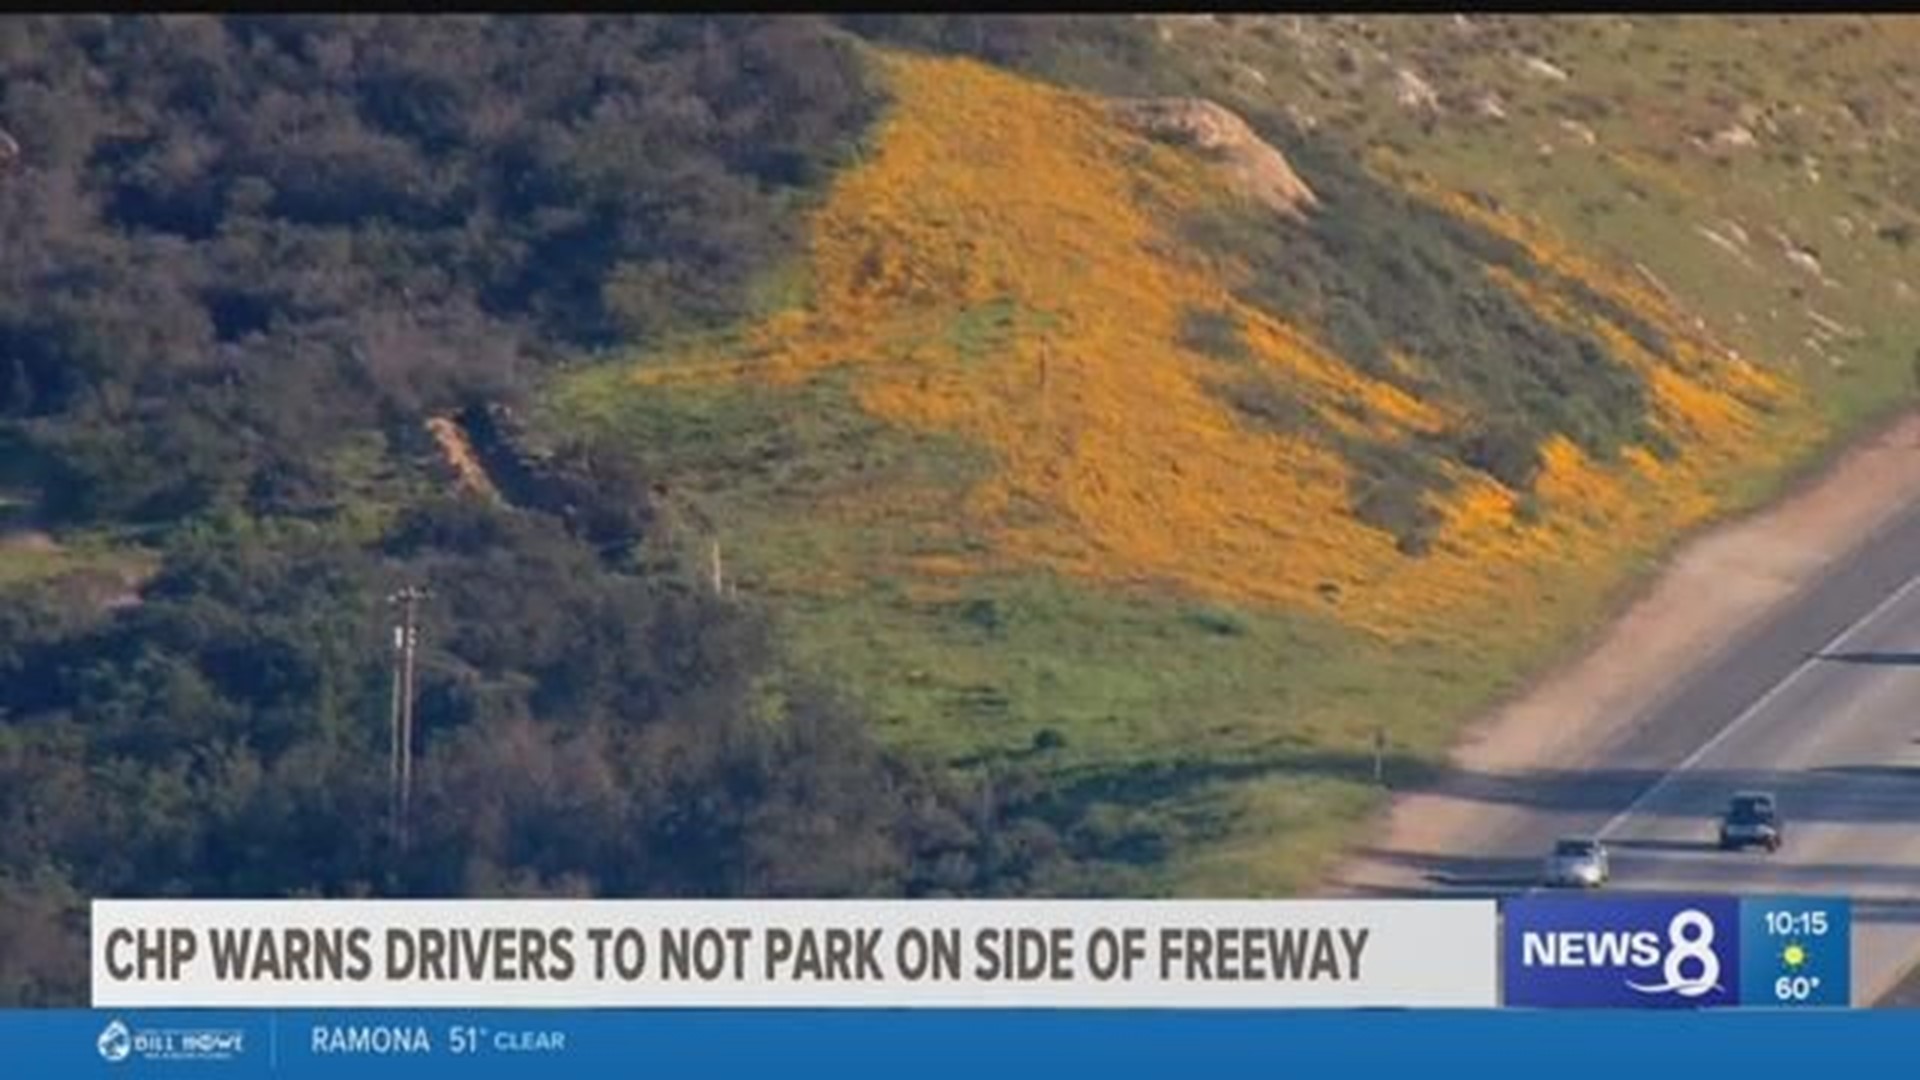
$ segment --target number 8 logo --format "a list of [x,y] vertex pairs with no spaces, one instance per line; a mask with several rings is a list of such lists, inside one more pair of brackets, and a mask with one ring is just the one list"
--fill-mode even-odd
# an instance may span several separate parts
[[[1663,965],[1664,984],[1650,986],[1628,983],[1633,989],[1649,993],[1674,992],[1689,998],[1702,996],[1716,989],[1720,973],[1719,957],[1711,949],[1715,936],[1713,921],[1705,914],[1695,908],[1677,913],[1670,922],[1668,930],[1669,949]],[[1690,977],[1686,970],[1689,960],[1699,965],[1698,973]]]
[[[1719,978],[1719,958],[1711,949],[1715,934],[1712,921],[1698,909],[1680,912],[1671,922],[1668,933],[1671,946],[1663,968],[1663,976],[1685,997],[1701,996],[1714,988]],[[1692,980],[1686,977],[1684,970],[1688,961],[1698,961],[1700,972]],[[1685,933],[1690,927],[1695,931],[1691,934]]]

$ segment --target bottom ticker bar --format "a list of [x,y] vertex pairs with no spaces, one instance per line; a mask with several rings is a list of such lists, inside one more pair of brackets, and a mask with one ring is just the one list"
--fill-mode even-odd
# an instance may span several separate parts
[[0,1012],[0,1076],[30,1080],[92,1076],[333,1077],[663,1077],[870,1076],[894,1078],[1129,1076],[1394,1077],[1430,1075],[1598,1077],[1686,1075],[1750,1063],[1766,1066],[1766,1075],[1910,1062],[1920,1035],[1920,1011],[1650,1012],[1559,1010],[1394,1011],[838,1010],[681,1011],[539,1010],[279,1011],[52,1010]]

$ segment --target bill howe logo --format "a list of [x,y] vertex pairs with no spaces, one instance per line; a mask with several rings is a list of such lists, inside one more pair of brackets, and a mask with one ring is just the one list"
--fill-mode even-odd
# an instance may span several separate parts
[[1650,897],[1608,898],[1521,897],[1503,903],[1504,999],[1510,1005],[1557,1007],[1707,1007],[1738,1003],[1738,901],[1722,897],[1686,898]]
[[114,1063],[125,1061],[132,1053],[132,1035],[126,1024],[117,1018],[110,1021],[98,1036],[96,1043],[98,1051],[102,1058],[109,1062]]
[[101,1057],[109,1063],[120,1063],[135,1058],[146,1061],[233,1061],[243,1056],[246,1040],[244,1031],[230,1028],[133,1028],[117,1017],[110,1020],[96,1038],[96,1048]]

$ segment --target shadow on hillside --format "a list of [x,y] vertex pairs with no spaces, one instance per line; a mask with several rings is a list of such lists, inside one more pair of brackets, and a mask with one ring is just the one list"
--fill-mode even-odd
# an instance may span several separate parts
[[[1026,748],[957,760],[953,764],[981,768],[999,795],[1001,811],[1032,816],[1071,836],[1097,811],[1126,810],[1126,829],[1156,834],[1151,842],[1129,844],[1129,851],[1103,850],[1101,857],[1136,863],[1159,863],[1172,851],[1172,842],[1217,838],[1229,830],[1234,812],[1229,802],[1216,798],[1222,786],[1269,779],[1336,780],[1373,786],[1375,763],[1372,753],[1315,750],[1291,744],[1237,758],[1195,759],[1049,770],[1038,759],[1052,751]],[[1438,772],[1432,763],[1404,753],[1388,753],[1381,758],[1383,779],[1388,786],[1424,787],[1434,781]]]

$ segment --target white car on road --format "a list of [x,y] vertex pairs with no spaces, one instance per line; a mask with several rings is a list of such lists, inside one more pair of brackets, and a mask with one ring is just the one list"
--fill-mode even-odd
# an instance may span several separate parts
[[1596,838],[1566,838],[1558,841],[1546,860],[1544,877],[1547,885],[1586,888],[1597,888],[1605,884],[1610,876],[1609,856],[1605,845]]

